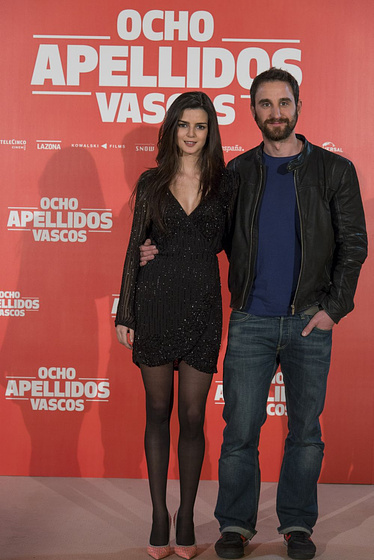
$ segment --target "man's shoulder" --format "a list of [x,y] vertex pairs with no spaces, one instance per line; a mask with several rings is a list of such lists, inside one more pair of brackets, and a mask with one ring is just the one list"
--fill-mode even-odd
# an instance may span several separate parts
[[323,160],[327,164],[336,166],[340,167],[353,166],[352,161],[345,157],[340,154],[331,151],[321,146],[316,145],[308,142],[309,149],[309,153],[310,157],[319,160]]
[[261,145],[259,145],[239,155],[234,158],[228,163],[227,168],[235,170],[240,167],[249,163],[253,163],[254,160],[257,159]]

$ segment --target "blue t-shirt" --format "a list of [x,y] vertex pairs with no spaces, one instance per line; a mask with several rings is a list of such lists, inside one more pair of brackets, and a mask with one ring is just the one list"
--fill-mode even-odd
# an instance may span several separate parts
[[265,187],[259,210],[258,221],[258,227],[259,239],[254,282],[245,309],[248,313],[259,316],[286,316],[291,314],[291,306],[296,288],[300,270],[301,257],[300,225],[293,174],[287,170],[287,164],[296,157],[274,157],[264,154],[264,162],[266,169],[266,178]]

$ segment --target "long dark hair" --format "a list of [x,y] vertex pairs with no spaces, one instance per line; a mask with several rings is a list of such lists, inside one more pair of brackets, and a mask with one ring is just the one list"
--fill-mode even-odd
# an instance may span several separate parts
[[148,212],[147,221],[153,220],[161,229],[166,230],[163,219],[168,189],[180,169],[180,152],[176,140],[178,123],[185,109],[203,109],[208,115],[208,132],[206,142],[200,154],[199,166],[201,171],[200,180],[201,199],[205,198],[209,194],[214,194],[219,187],[225,166],[216,112],[212,102],[204,92],[196,91],[183,93],[176,98],[168,109],[164,120],[160,128],[158,138],[158,153],[156,159],[157,167],[146,172],[150,180],[149,188],[144,193],[148,203]]

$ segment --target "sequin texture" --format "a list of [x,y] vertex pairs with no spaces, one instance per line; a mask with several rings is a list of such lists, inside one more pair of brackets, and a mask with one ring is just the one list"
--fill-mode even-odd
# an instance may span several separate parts
[[[165,213],[166,232],[162,232],[153,222],[147,229],[145,224],[146,192],[151,180],[151,173],[145,174],[135,205],[132,229],[124,267],[121,291],[116,320],[116,324],[121,324],[136,330],[133,348],[133,359],[136,364],[155,366],[182,360],[198,370],[208,373],[216,373],[221,337],[222,323],[221,292],[217,254],[222,250],[224,236],[229,227],[235,195],[234,181],[227,170],[223,177],[218,194],[207,196],[191,214],[187,215],[175,197],[169,191]],[[157,246],[159,254],[144,267],[139,267],[139,245],[149,236]]]

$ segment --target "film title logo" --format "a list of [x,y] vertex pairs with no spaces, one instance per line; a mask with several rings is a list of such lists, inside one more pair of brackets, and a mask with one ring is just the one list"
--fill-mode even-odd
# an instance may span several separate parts
[[84,412],[86,402],[108,402],[110,394],[110,387],[109,380],[105,379],[87,378],[81,378],[77,379],[77,374],[75,368],[71,367],[39,367],[37,377],[9,376],[5,393],[6,400],[21,401],[29,401],[32,409],[36,411],[41,411]]
[[35,242],[86,242],[88,234],[95,233],[110,233],[113,224],[112,213],[111,209],[79,208],[79,201],[75,198],[43,197],[40,201],[40,208],[30,207],[10,207],[7,226],[9,231],[31,231]]
[[[286,400],[285,395],[285,390],[282,372],[277,372],[272,381],[267,402],[267,415],[272,416],[287,416]],[[216,390],[214,398],[215,404],[224,404],[223,389],[223,383],[219,381],[216,386]]]
[[38,311],[40,306],[39,298],[33,297],[25,297],[20,295],[22,294],[18,291],[0,291],[0,316],[13,317],[25,317],[27,312]]
[[[65,44],[74,37],[68,35],[62,42],[59,36],[34,36],[34,38],[56,38],[56,44],[40,43],[36,57],[31,82],[34,87],[33,94],[51,95],[56,94],[77,95],[76,87],[81,85],[84,90],[77,93],[86,96],[95,95],[98,109],[102,122],[127,122],[156,124],[162,122],[165,112],[175,98],[187,88],[194,89],[224,91],[211,96],[217,111],[220,125],[228,125],[235,121],[236,97],[228,90],[233,84],[243,92],[242,98],[248,98],[248,93],[255,75],[274,66],[288,70],[301,84],[302,72],[300,67],[301,49],[289,46],[301,41],[297,39],[250,39],[238,37],[228,38],[215,36],[215,21],[212,13],[202,10],[192,12],[154,9],[141,13],[134,9],[124,9],[117,16],[117,39],[107,36],[97,37],[107,41],[116,40],[119,44]],[[145,94],[125,90],[129,88],[144,88]],[[180,93],[167,94],[166,90]]]

